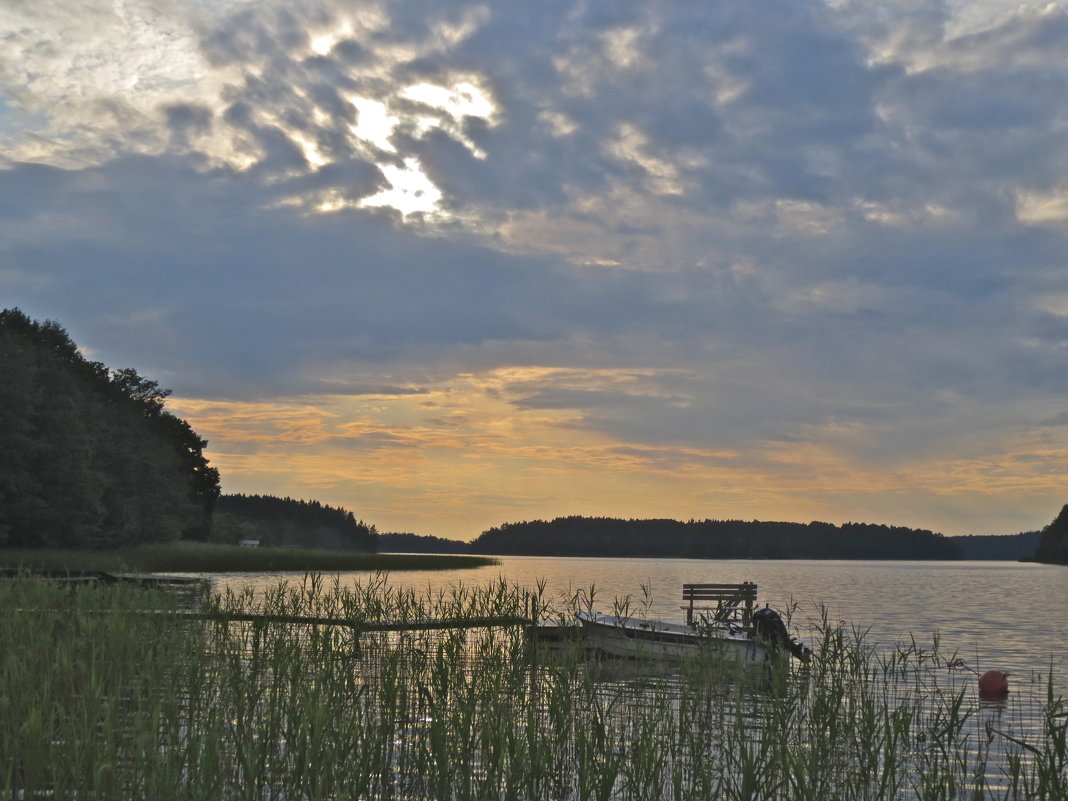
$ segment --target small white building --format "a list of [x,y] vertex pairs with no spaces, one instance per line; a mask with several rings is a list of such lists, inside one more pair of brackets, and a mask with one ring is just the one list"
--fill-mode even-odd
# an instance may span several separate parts
[[260,546],[260,539],[241,539],[239,542],[239,546],[243,548],[256,548]]

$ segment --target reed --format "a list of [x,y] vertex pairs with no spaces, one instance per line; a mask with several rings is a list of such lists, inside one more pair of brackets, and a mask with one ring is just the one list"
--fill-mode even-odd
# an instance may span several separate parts
[[[865,632],[818,617],[809,633],[815,656],[807,667],[784,664],[756,675],[697,659],[650,671],[645,666],[590,662],[577,647],[547,663],[533,662],[521,628],[510,626],[430,631],[359,631],[359,624],[533,616],[567,619],[569,604],[589,601],[588,593],[558,601],[502,582],[423,593],[392,587],[384,576],[374,575],[352,587],[310,576],[257,593],[224,591],[203,600],[197,618],[182,614],[173,595],[118,586],[67,588],[28,578],[0,584],[0,799],[337,799],[859,799],[1064,799],[1068,759],[1068,713],[1052,679],[1016,689],[1010,707],[985,706],[973,696],[974,677],[955,670],[936,642],[881,651],[867,644]],[[279,617],[333,618],[357,625],[282,624]]]

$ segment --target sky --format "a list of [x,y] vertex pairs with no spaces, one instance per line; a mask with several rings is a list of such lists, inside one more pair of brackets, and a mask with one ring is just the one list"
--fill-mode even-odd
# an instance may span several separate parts
[[0,6],[0,306],[61,323],[88,358],[136,370],[174,391],[167,406],[209,441],[206,451],[226,491],[307,498],[346,508],[378,529],[468,539],[499,523],[567,515],[888,523],[954,534],[1014,533],[1046,526],[1068,498],[1068,3],[819,0],[488,2],[455,0],[5,0]]

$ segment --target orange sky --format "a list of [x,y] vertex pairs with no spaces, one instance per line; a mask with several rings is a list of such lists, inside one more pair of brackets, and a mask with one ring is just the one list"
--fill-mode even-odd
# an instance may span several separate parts
[[357,396],[307,396],[256,402],[202,401],[172,398],[168,405],[209,441],[208,456],[222,474],[224,491],[295,496],[344,507],[383,531],[407,531],[466,540],[499,523],[576,514],[627,517],[712,518],[885,523],[959,534],[1013,533],[1045,525],[1056,511],[1068,447],[1029,431],[1005,445],[1026,456],[982,452],[954,458],[905,459],[888,470],[885,464],[865,464],[832,443],[858,432],[823,432],[819,442],[766,442],[743,452],[684,443],[639,444],[587,428],[578,410],[517,409],[513,392],[515,386],[578,380],[585,386],[632,387],[642,378],[626,372],[514,368],[466,375],[409,394]]

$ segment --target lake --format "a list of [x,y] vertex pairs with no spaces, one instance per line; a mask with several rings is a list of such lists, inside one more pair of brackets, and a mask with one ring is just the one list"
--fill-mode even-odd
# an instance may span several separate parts
[[[795,630],[806,641],[807,621],[818,617],[822,605],[832,618],[869,631],[867,641],[882,646],[914,638],[920,646],[929,646],[937,635],[944,655],[955,653],[971,668],[981,672],[995,667],[1030,683],[1043,681],[1052,663],[1057,692],[1068,693],[1068,567],[1012,562],[822,561],[808,560],[705,560],[679,559],[501,556],[499,565],[468,570],[399,572],[389,575],[389,584],[421,590],[436,590],[457,584],[480,584],[503,579],[530,588],[544,580],[548,597],[555,598],[594,587],[594,607],[610,612],[614,599],[631,596],[633,608],[648,608],[647,616],[682,621],[681,584],[753,581],[759,585],[759,601],[781,610],[796,603]],[[283,579],[300,580],[301,574],[213,576],[216,586],[267,586]],[[354,583],[367,574],[349,573],[338,576],[342,584]]]

